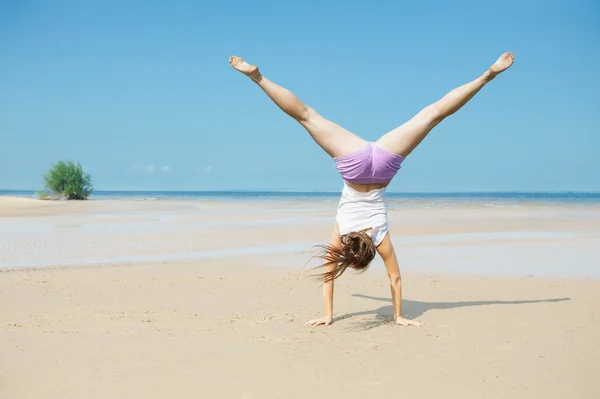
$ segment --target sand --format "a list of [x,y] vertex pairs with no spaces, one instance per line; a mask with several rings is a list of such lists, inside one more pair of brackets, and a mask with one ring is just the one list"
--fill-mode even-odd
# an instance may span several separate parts
[[322,308],[319,286],[305,276],[303,268],[308,253],[303,246],[325,240],[331,229],[332,204],[280,202],[276,204],[157,201],[91,201],[84,203],[51,202],[0,198],[0,398],[213,398],[332,398],[396,397],[421,398],[592,398],[600,395],[600,382],[596,376],[600,366],[600,282],[598,276],[598,208],[530,207],[515,208],[455,207],[444,209],[400,208],[390,212],[403,273],[404,315],[426,323],[422,328],[394,326],[387,277],[378,261],[366,274],[347,273],[336,283],[335,322],[330,327],[312,328],[304,322],[319,315]]

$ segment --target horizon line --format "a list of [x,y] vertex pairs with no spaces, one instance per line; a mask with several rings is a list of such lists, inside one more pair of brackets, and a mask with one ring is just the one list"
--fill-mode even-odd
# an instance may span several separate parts
[[[179,190],[131,189],[103,189],[99,190],[94,190],[91,195],[95,193],[115,193],[119,192],[124,193],[270,193],[281,193],[296,194],[300,193],[313,194],[339,194],[342,190],[280,190],[258,189],[232,189],[210,190]],[[475,193],[488,194],[600,194],[600,191],[590,190],[534,190],[530,191],[514,190],[485,190],[477,189],[475,190],[467,190],[453,191],[449,190],[401,191],[387,191],[388,194],[471,194]],[[8,189],[0,188],[0,192],[14,192],[33,193],[44,190],[28,189]]]

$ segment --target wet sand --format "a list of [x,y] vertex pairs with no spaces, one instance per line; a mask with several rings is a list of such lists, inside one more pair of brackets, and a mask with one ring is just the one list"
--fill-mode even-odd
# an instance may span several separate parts
[[0,198],[0,391],[6,398],[120,398],[209,397],[244,398],[406,397],[591,398],[600,394],[600,384],[594,374],[600,367],[599,321],[600,297],[600,209],[593,207],[546,206],[497,208],[456,206],[442,209],[391,209],[390,224],[403,272],[404,314],[426,323],[418,329],[392,325],[388,282],[379,260],[366,274],[347,273],[336,285],[335,324],[326,328],[311,328],[303,322],[319,315],[322,307],[319,287],[302,273],[312,244],[326,241],[331,231],[335,202],[280,202],[220,203],[213,201],[125,201],[53,202]]

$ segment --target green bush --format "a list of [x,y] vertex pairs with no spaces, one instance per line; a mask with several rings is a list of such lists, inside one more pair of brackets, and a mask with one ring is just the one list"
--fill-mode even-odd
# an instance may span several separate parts
[[91,176],[83,171],[81,164],[70,161],[59,161],[54,164],[44,176],[45,188],[50,193],[37,193],[42,198],[50,196],[55,196],[66,197],[67,199],[86,200],[93,190],[91,180]]

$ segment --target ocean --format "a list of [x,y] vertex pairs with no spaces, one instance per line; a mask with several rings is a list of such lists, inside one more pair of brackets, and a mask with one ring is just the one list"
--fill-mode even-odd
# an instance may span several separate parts
[[[279,264],[299,267],[309,259],[313,246],[329,238],[340,193],[320,192],[214,191],[210,192],[122,191],[97,191],[83,208],[85,212],[58,212],[43,216],[0,217],[0,268],[96,265],[181,261],[256,256],[265,256],[265,264],[275,266]],[[387,199],[390,222],[396,232],[392,242],[402,249],[403,258],[415,271],[456,272],[471,274],[549,275],[567,277],[598,277],[598,223],[600,219],[600,193],[399,193],[389,192]],[[34,191],[4,191],[0,196],[35,197]],[[505,254],[512,251],[519,254],[506,263]],[[372,266],[384,268],[379,259]]]
[[[562,204],[575,205],[600,205],[600,192],[448,192],[438,193],[428,192],[424,193],[412,192],[408,193],[394,192],[386,192],[386,199],[393,204],[416,204],[438,206],[457,204],[500,205],[558,205]],[[299,201],[324,202],[338,201],[341,192],[263,191],[101,191],[94,191],[89,199],[96,200],[118,199],[123,200],[188,200],[192,201],[205,200],[232,201]],[[36,198],[35,190],[0,190],[0,196],[11,196]]]

